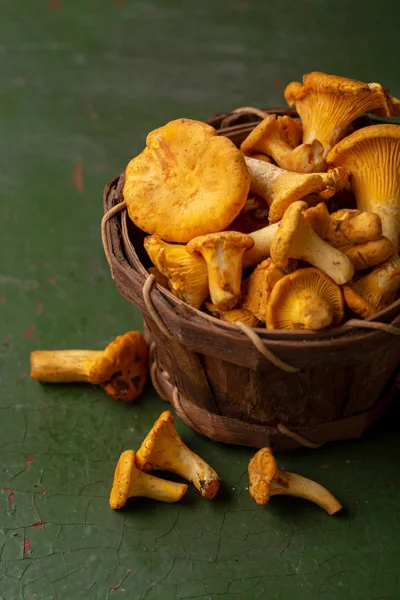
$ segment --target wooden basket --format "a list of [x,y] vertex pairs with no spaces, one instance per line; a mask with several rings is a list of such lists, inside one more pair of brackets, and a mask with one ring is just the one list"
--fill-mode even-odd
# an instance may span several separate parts
[[[277,450],[286,450],[302,445],[315,448],[328,441],[360,437],[388,405],[394,394],[400,370],[400,299],[368,321],[352,321],[333,330],[317,332],[250,329],[221,321],[187,305],[167,290],[156,284],[145,268],[151,265],[143,246],[144,233],[134,226],[121,207],[124,175],[120,175],[106,185],[104,195],[103,243],[113,276],[120,293],[142,311],[147,339],[151,345],[151,374],[153,383],[160,395],[172,403],[178,414],[188,425],[201,434],[216,441],[259,447],[269,445]],[[297,115],[287,109],[269,109],[261,110],[249,108],[217,115],[207,121],[238,145],[267,113]],[[358,121],[363,125],[372,122],[368,117]]]

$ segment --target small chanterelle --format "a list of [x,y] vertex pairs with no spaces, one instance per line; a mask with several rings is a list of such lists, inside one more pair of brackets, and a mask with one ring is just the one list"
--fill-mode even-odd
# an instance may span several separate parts
[[118,509],[124,506],[128,498],[139,496],[170,503],[179,501],[186,492],[188,485],[172,482],[151,475],[147,472],[151,470],[172,472],[193,484],[204,498],[213,499],[217,493],[220,485],[219,477],[212,467],[186,446],[175,429],[173,416],[170,411],[165,411],[160,416],[136,453],[132,450],[128,450],[122,453],[119,459],[115,470],[113,484],[110,496],[110,505],[112,509]]
[[305,74],[302,83],[290,82],[283,94],[289,106],[287,113],[245,108],[234,111],[234,125],[224,125],[219,132],[209,124],[184,118],[170,122],[149,133],[143,151],[128,163],[125,173],[123,196],[130,220],[147,234],[143,244],[151,262],[145,266],[152,272],[160,289],[203,313],[209,321],[218,320],[255,328],[319,331],[340,326],[348,319],[372,317],[395,301],[400,289],[400,125],[379,121],[373,116],[387,119],[400,114],[400,102],[379,83],[368,83],[318,72]]

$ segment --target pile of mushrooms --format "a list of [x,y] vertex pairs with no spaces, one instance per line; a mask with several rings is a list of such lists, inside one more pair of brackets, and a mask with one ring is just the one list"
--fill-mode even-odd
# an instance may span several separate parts
[[388,118],[400,114],[400,102],[377,83],[366,84],[355,80],[315,72],[304,76],[303,83],[291,82],[285,90],[285,101],[296,109],[300,119],[270,115],[260,122],[238,148],[208,124],[187,119],[177,119],[149,133],[144,150],[127,165],[123,193],[130,218],[141,229],[148,233],[144,246],[154,266],[150,269],[159,285],[166,286],[181,300],[222,320],[239,321],[253,327],[318,330],[339,325],[348,317],[370,317],[395,301],[400,287],[400,125],[383,123],[359,128],[358,116],[367,112]]

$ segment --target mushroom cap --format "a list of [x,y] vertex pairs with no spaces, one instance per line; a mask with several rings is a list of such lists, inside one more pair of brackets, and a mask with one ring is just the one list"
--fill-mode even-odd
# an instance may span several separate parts
[[[286,100],[290,106],[303,99],[311,92],[318,92],[327,94],[354,95],[365,93],[377,92],[381,94],[382,98],[382,104],[389,109],[389,99],[381,85],[376,83],[365,83],[357,80],[315,71],[304,75],[302,84],[295,82],[290,83],[286,88],[284,94]],[[390,113],[386,112],[386,116],[390,117]]]
[[257,327],[259,324],[259,319],[249,310],[243,307],[239,307],[231,310],[225,311],[221,310],[217,307],[211,303],[206,303],[206,307],[209,312],[214,316],[219,319],[227,322],[241,322],[250,327]]
[[327,207],[324,202],[320,202],[315,206],[313,206],[304,211],[304,216],[306,220],[318,236],[325,240],[329,237],[330,227],[331,222],[329,212]]
[[381,217],[383,234],[390,239],[398,248],[400,232],[400,126],[392,124],[380,124],[366,127],[356,131],[339,142],[328,154],[327,162],[332,165],[344,166],[350,176],[353,190],[357,200],[357,207],[363,211],[371,211],[376,213]]
[[291,204],[286,211],[284,217],[280,222],[278,230],[271,247],[271,258],[275,264],[286,266],[290,257],[292,241],[293,237],[298,230],[300,224],[303,217],[303,213],[307,208],[307,202],[298,201]]
[[240,148],[244,155],[249,156],[254,156],[254,153],[265,151],[265,144],[271,141],[280,141],[285,143],[293,149],[301,143],[302,131],[302,127],[300,122],[293,119],[286,115],[281,117],[274,114],[269,115],[258,124],[241,144]]
[[[157,464],[150,463],[149,460],[155,448],[160,445],[160,452],[163,451],[163,447],[166,443],[163,436],[167,431],[169,440],[172,440],[179,445],[183,445],[183,443],[176,431],[174,425],[174,418],[171,412],[168,410],[161,413],[143,442],[139,450],[136,454],[136,464],[140,470],[147,471],[157,468]],[[164,451],[164,458],[167,459],[168,457]]]
[[157,234],[145,237],[144,246],[151,260],[161,273],[168,278],[169,286],[172,292],[179,298],[196,308],[199,308],[209,294],[207,265],[202,257],[196,254],[190,256],[184,245],[172,244],[163,241]]
[[253,314],[259,321],[265,321],[266,307],[271,293],[274,286],[285,274],[282,269],[273,264],[272,259],[266,259],[257,265],[255,269],[248,279],[243,301],[242,306]]
[[187,252],[191,254],[195,252],[200,252],[206,249],[214,249],[216,245],[222,243],[224,251],[241,249],[244,250],[254,247],[254,240],[248,235],[240,232],[232,231],[224,231],[216,233],[211,233],[203,236],[199,236],[189,241],[186,247]]
[[344,306],[342,293],[340,288],[332,279],[316,268],[311,267],[298,270],[285,276],[277,282],[273,289],[267,306],[266,317],[266,324],[269,329],[293,329],[304,328],[304,324],[296,322],[296,318],[299,304],[301,304],[301,314],[309,329],[321,329],[329,325],[336,326],[342,321],[344,314]]
[[352,285],[353,290],[363,298],[367,302],[378,311],[384,308],[394,302],[400,288],[400,256],[396,254],[378,266],[373,269],[367,274],[356,280]]
[[115,469],[112,489],[110,495],[109,502],[111,509],[119,509],[124,506],[128,498],[132,475],[132,472],[135,468],[135,452],[132,450],[127,450],[121,454]]
[[105,349],[101,356],[94,364],[89,373],[89,381],[94,384],[100,384],[114,399],[129,402],[134,401],[142,392],[148,377],[148,367],[147,363],[148,355],[148,351],[147,344],[142,334],[138,331],[130,331],[123,335],[116,337]]
[[214,128],[204,123],[188,119],[177,119],[149,133],[146,142],[146,148],[128,164],[123,192],[130,217],[138,227],[149,233],[155,233],[168,242],[186,242],[197,236],[222,230],[228,226],[239,213],[245,202],[249,189],[250,179],[243,156],[230,139],[218,135]]
[[378,150],[374,154],[375,161],[380,158],[382,162],[388,160],[385,155],[380,155],[380,147],[375,144],[372,140],[393,140],[397,147],[397,142],[400,138],[400,126],[395,124],[376,124],[359,129],[343,139],[331,149],[327,157],[327,162],[332,165],[337,166],[344,166],[351,176],[355,170],[365,172],[367,166],[363,161],[365,160],[364,155],[361,159],[357,153],[365,147],[366,142],[373,148]]
[[357,315],[363,318],[368,318],[373,316],[377,312],[376,308],[355,291],[351,285],[345,284],[342,288],[344,299],[347,306]]
[[269,446],[259,450],[253,457],[250,462],[248,467],[249,481],[249,494],[254,499],[257,504],[262,505],[268,504],[270,498],[271,486],[273,480],[276,476],[278,472],[278,466]]
[[360,270],[379,265],[388,259],[396,253],[396,249],[393,243],[386,237],[382,236],[381,238],[352,246],[348,249],[343,251],[351,260],[356,270]]

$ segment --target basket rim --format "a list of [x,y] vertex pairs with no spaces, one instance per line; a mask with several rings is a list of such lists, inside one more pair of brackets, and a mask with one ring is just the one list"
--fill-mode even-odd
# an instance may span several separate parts
[[[365,329],[344,323],[340,326],[324,331],[288,330],[270,330],[263,328],[253,328],[256,334],[273,349],[274,347],[291,346],[305,343],[309,346],[322,349],[326,347],[333,348],[353,342],[371,339],[374,335],[376,340],[386,332],[370,329]],[[120,231],[121,227],[120,216],[116,214],[106,222],[106,232],[111,258],[111,272],[116,264],[128,275],[135,278],[142,287],[148,277],[148,273],[138,256],[133,242],[128,235],[121,235]],[[245,335],[233,324],[216,318],[187,304],[175,296],[168,290],[155,283],[153,287],[154,301],[166,308],[166,304],[174,312],[176,317],[191,319],[194,327],[199,329],[212,327],[219,331],[242,337]],[[122,201],[122,189],[125,171],[111,179],[105,186],[103,196],[104,214],[114,206]],[[394,325],[400,323],[400,298],[372,317],[364,320],[367,322],[381,322]],[[223,128],[218,133],[225,135],[229,130],[236,133],[241,129],[247,131],[249,127],[257,125],[254,121]],[[216,114],[207,121],[212,124],[217,120],[231,115],[235,115],[235,111]],[[283,108],[275,108],[261,109],[266,112],[282,111],[286,110],[292,114],[294,110]],[[127,247],[126,236],[131,246]],[[383,121],[376,119],[379,123]]]

